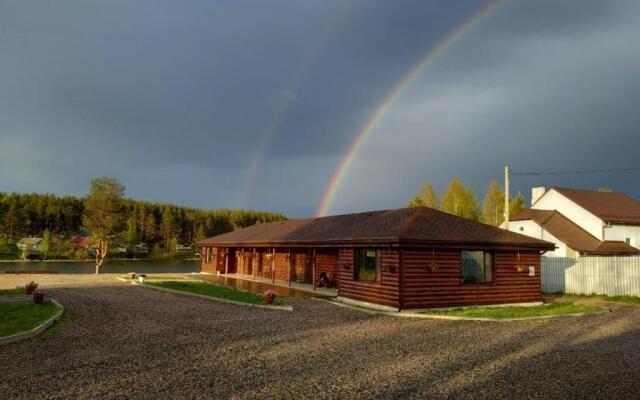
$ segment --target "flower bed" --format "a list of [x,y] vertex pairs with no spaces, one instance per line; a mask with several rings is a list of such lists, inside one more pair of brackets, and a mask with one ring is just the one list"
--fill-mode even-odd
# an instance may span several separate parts
[[[170,289],[229,300],[253,304],[265,304],[265,298],[264,296],[248,292],[245,292],[225,286],[201,282],[166,281],[146,281],[145,285],[155,286]],[[273,305],[286,305],[281,299],[277,298],[273,301]]]

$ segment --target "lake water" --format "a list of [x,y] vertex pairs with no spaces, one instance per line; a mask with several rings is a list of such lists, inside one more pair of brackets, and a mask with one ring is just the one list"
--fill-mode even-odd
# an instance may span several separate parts
[[[144,273],[184,273],[199,272],[199,260],[182,260],[126,261],[114,260],[112,261],[107,259],[101,268],[100,273],[125,273],[129,272]],[[81,261],[59,261],[54,262],[0,262],[0,274],[4,274],[7,271],[54,271],[61,274],[95,273],[95,263],[92,261],[87,262]]]

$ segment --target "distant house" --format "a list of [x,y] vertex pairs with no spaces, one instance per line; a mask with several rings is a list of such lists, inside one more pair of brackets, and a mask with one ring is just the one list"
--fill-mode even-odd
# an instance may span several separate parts
[[43,239],[38,237],[27,237],[29,238],[24,238],[15,243],[19,250],[23,251],[27,251],[30,253],[27,255],[39,255]]
[[640,202],[623,193],[603,192],[554,187],[546,191],[544,187],[532,188],[532,207],[524,210],[511,218],[508,230],[555,243],[556,249],[547,253],[548,256],[569,257],[584,255],[633,255],[640,254]]
[[140,254],[147,254],[149,253],[149,249],[147,245],[143,243],[141,243],[134,246],[134,252]]
[[123,246],[117,246],[114,248],[114,252],[119,255],[123,255],[127,253],[127,248]]
[[91,238],[92,237],[88,236],[79,235],[74,237],[69,241],[73,244],[79,247],[86,249],[88,248],[91,242]]
[[192,247],[191,245],[179,244],[177,245],[176,246],[176,251],[180,252],[189,251],[193,248]]

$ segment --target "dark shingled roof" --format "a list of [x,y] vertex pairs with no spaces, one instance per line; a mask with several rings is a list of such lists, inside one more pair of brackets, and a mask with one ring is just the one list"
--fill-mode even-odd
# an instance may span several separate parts
[[558,187],[553,187],[553,189],[560,193],[582,207],[603,220],[609,223],[632,224],[640,224],[640,202],[627,194],[611,192],[606,192],[590,191]]
[[559,212],[554,210],[525,209],[511,219],[512,221],[531,220],[535,222],[548,232],[567,245],[572,249],[581,253],[597,255],[607,255],[620,254],[625,255],[640,254],[639,250],[621,241],[601,241],[579,226]]
[[449,245],[482,245],[519,247],[546,250],[554,249],[554,244],[523,235],[468,220],[425,207],[376,211],[306,219],[296,219],[255,225],[203,240],[200,245],[241,246],[258,245],[335,245],[381,243],[391,243]]

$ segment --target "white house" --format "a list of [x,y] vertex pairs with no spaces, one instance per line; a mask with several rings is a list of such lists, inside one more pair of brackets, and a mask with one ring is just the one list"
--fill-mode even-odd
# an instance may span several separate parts
[[508,230],[556,243],[556,251],[546,253],[548,256],[569,257],[583,255],[631,255],[640,254],[640,202],[623,193],[603,192],[554,187],[546,191],[544,187],[532,188],[532,206],[510,219]]
[[27,237],[20,240],[16,243],[16,245],[20,251],[28,251],[28,255],[39,255],[41,250],[41,246],[44,238],[34,237]]

